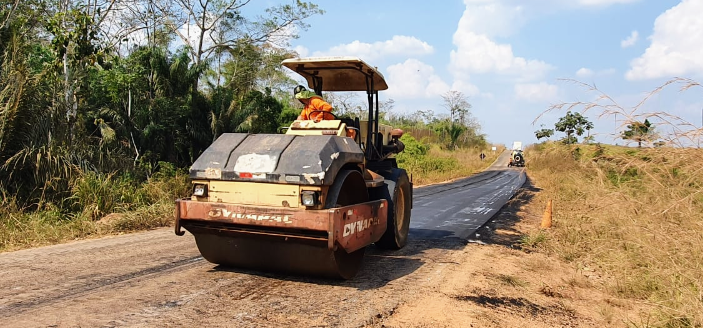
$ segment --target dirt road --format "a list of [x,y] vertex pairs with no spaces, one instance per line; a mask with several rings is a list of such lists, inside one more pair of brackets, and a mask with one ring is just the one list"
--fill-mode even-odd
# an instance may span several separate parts
[[5,327],[33,327],[40,326],[63,327],[117,327],[210,326],[233,327],[358,327],[378,325],[393,314],[402,304],[407,304],[430,292],[446,287],[448,277],[456,276],[461,254],[466,254],[466,238],[497,212],[524,180],[524,176],[519,169],[503,169],[506,158],[502,157],[492,170],[468,179],[416,189],[410,240],[408,247],[396,252],[382,251],[369,246],[362,270],[356,278],[346,281],[317,279],[229,269],[208,263],[199,256],[192,236],[176,237],[171,229],[166,229],[0,254],[0,319]]

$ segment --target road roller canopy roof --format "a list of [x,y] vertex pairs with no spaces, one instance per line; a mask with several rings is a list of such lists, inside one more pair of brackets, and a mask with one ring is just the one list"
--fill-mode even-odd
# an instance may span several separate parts
[[319,57],[297,58],[287,59],[282,62],[282,65],[303,76],[307,81],[309,88],[318,91],[364,91],[366,92],[384,90],[389,89],[382,74],[375,68],[358,58],[344,56],[346,57]]

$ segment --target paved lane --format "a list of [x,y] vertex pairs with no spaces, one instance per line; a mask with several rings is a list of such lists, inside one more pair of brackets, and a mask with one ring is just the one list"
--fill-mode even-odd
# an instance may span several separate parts
[[450,237],[465,239],[489,220],[513,195],[525,182],[524,168],[508,168],[509,152],[502,153],[493,165],[485,171],[470,177],[457,180],[452,182],[428,186],[415,189],[411,223],[411,238],[424,239],[444,238]]

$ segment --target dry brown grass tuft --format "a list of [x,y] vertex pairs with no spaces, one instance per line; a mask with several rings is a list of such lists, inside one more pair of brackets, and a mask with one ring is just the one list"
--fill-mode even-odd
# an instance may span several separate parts
[[16,250],[24,248],[41,246],[54,244],[101,233],[100,227],[96,226],[92,221],[85,217],[68,218],[57,210],[53,209],[48,209],[34,212],[14,211],[6,211],[0,212],[0,252]]
[[92,175],[78,181],[80,192],[76,192],[73,197],[80,210],[76,212],[70,212],[51,204],[44,204],[41,208],[29,210],[18,208],[16,200],[6,197],[0,198],[0,252],[65,242],[70,240],[94,237],[123,232],[136,231],[168,226],[173,223],[174,199],[188,195],[191,187],[189,178],[186,174],[179,172],[172,175],[156,178],[139,185],[113,179],[112,175],[102,176]]
[[588,112],[594,113],[600,119],[613,117],[621,123],[611,137],[615,140],[622,138],[618,131],[623,131],[626,127],[634,122],[643,122],[648,119],[654,126],[654,133],[644,136],[643,142],[652,143],[658,140],[665,145],[680,147],[702,146],[703,140],[703,127],[693,123],[671,112],[664,111],[648,112],[644,110],[644,105],[652,98],[672,86],[679,86],[679,91],[683,92],[703,87],[700,83],[692,79],[676,77],[668,81],[647,93],[636,105],[629,107],[623,105],[594,85],[571,79],[562,80],[574,84],[589,93],[595,95],[595,99],[591,101],[564,102],[552,105],[532,122],[533,126],[546,112],[569,110],[580,110],[584,114]]
[[543,191],[536,197],[538,202],[554,201],[554,228],[548,232],[550,236],[536,246],[554,254],[584,270],[604,271],[613,278],[604,288],[615,296],[639,300],[652,308],[651,326],[672,327],[692,327],[703,326],[703,192],[703,166],[699,164],[703,155],[703,149],[639,149],[611,146],[583,145],[570,147],[554,143],[539,145],[532,149],[528,167],[530,176]]

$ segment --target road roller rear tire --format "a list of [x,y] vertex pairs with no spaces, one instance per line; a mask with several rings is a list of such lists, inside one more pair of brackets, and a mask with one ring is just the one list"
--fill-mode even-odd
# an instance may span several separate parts
[[[333,184],[329,189],[325,204],[325,208],[332,208],[364,203],[369,201],[369,195],[363,175],[359,171],[353,170],[342,170],[337,175]],[[362,264],[365,247],[351,253],[347,253],[344,249],[338,246],[334,253],[334,258],[339,276],[344,279],[349,279],[355,276],[359,270]]]
[[381,195],[375,195],[379,198],[373,197],[376,199],[384,198],[388,200],[387,230],[376,244],[379,248],[397,250],[403,248],[407,243],[411,213],[411,185],[406,171],[402,169],[393,169],[391,176],[386,179],[386,187],[375,191]]

